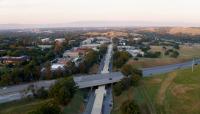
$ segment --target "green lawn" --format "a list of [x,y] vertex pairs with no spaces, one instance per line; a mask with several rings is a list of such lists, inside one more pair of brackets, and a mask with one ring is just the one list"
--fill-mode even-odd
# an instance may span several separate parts
[[156,75],[151,77],[145,78],[142,80],[142,84],[138,87],[136,88],[132,88],[127,91],[123,92],[123,94],[118,97],[114,97],[114,103],[113,114],[121,114],[119,108],[123,101],[132,97],[139,105],[142,110],[142,114],[146,114],[150,112],[154,114],[200,114],[200,66],[196,66],[194,72],[191,71],[191,68],[187,69],[182,69],[169,73]]

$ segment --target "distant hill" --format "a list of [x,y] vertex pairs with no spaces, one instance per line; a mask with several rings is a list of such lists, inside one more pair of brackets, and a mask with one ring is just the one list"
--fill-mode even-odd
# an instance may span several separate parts
[[181,34],[194,35],[200,35],[200,28],[196,27],[145,27],[147,28],[143,28],[136,30],[139,31],[144,31],[151,32],[164,33],[168,33],[173,35],[177,34]]
[[172,34],[176,34],[180,33],[192,35],[200,35],[200,28],[190,28],[192,27],[188,28],[182,28],[184,27],[180,28],[182,27],[177,27],[175,28],[171,28],[168,33]]

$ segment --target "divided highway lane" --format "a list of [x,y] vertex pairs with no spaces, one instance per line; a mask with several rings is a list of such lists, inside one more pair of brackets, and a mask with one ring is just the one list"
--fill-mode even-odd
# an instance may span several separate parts
[[34,85],[34,87],[39,87],[37,88],[43,87],[48,88],[53,84],[55,83],[55,80],[52,80],[48,81],[41,81],[33,83],[26,84],[13,86],[8,87],[0,88],[0,103],[10,102],[11,101],[18,100],[28,95],[29,95],[33,94],[31,93],[24,94],[24,90],[26,90],[29,86]]
[[[192,67],[193,61],[190,61],[182,63],[167,65],[163,66],[159,66],[150,68],[143,68],[142,70],[144,78],[145,77],[152,76],[150,75],[165,73],[173,71],[177,69],[186,68]],[[200,60],[196,60],[195,63],[196,64],[200,64]]]
[[[18,95],[21,95],[21,91],[22,92],[26,89],[31,85],[34,85],[38,87],[43,87],[47,88],[54,83],[55,83],[55,80],[52,80],[48,81],[41,81],[27,84],[19,85],[4,87],[0,88],[0,103],[7,102],[9,101],[21,99],[22,98]],[[156,74],[171,72],[172,71],[178,69],[191,67],[193,61],[188,61],[190,62],[187,62],[176,64],[169,65],[163,66],[154,67],[150,68],[146,68],[142,69],[143,75],[145,77],[146,77]],[[195,60],[195,64],[200,64],[200,60],[196,61]]]

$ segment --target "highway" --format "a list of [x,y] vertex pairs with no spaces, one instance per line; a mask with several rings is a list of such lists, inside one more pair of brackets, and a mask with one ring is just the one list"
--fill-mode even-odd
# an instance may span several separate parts
[[[33,83],[18,85],[5,87],[0,88],[0,103],[6,102],[14,100],[16,100],[20,99],[19,95],[21,95],[23,91],[29,87],[31,85],[36,85],[38,87],[45,87],[47,88],[54,83],[55,83],[55,80],[51,80],[49,81],[41,81]],[[183,68],[187,68],[192,66],[192,61],[188,61],[190,62],[187,62],[176,64],[161,66],[157,67],[147,68],[142,69],[143,75],[145,77],[151,76],[155,74],[165,73],[170,72],[174,70]],[[200,64],[200,63],[199,59],[198,61],[196,61],[194,62],[199,64]],[[10,100],[5,100],[5,99],[9,99]],[[116,75],[118,75],[117,73]]]
[[[105,85],[101,85],[103,86],[99,86],[98,89],[95,90],[95,98],[92,109],[91,114],[102,114],[103,112],[103,107],[104,109],[103,105],[105,100],[105,96],[106,96],[108,91],[106,89]],[[115,76],[117,75],[113,75],[113,76],[111,79],[109,76],[111,75],[107,75],[107,76],[105,75],[109,73],[110,61],[112,56],[113,44],[110,44],[108,47],[108,49],[105,60],[104,66],[102,71],[101,72],[102,76],[103,74],[102,78],[108,78],[108,81],[112,81],[116,80],[112,78],[119,78]],[[102,83],[104,82],[105,84],[106,80],[101,80],[103,81],[98,81]],[[122,78],[118,79],[119,82],[123,77],[122,75],[121,75]],[[109,111],[105,114],[109,114],[111,112]],[[94,82],[97,83],[99,82]],[[111,72],[110,74],[112,74]]]
[[117,82],[119,81],[124,77],[122,73],[120,72],[113,72],[111,73],[99,74],[86,76],[74,77],[74,80],[76,84],[80,89],[90,87],[96,86],[105,85]]
[[[177,69],[180,69],[192,67],[193,61],[187,61],[189,62],[185,62],[176,64],[167,65],[163,66],[158,66],[150,68],[143,68],[142,70],[144,78],[145,77],[151,76],[155,74],[158,74],[165,73],[173,71]],[[200,64],[200,60],[197,60],[193,63],[197,64]]]
[[48,88],[54,83],[55,83],[55,80],[52,80],[48,81],[42,81],[26,84],[18,85],[14,86],[10,86],[2,88],[0,88],[0,103],[3,103],[11,101],[18,100],[28,95],[30,95],[30,93],[26,94],[25,95],[25,90],[29,87],[34,85],[34,87],[38,87],[39,88],[43,87]]

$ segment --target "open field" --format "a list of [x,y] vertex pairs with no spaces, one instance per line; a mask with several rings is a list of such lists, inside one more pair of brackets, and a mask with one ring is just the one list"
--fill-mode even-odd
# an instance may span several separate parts
[[[50,100],[51,99],[43,100],[39,100],[31,99],[33,100],[27,99],[23,99],[25,100],[18,101],[2,104],[0,104],[0,114],[26,114],[33,110],[39,106]],[[75,94],[75,95],[71,102],[65,107],[61,108],[63,109],[63,114],[79,114],[84,109],[83,100],[83,93],[79,91]]]
[[159,75],[145,79],[144,84],[148,94],[150,94],[151,101],[152,101],[157,110],[158,114],[162,113],[171,114],[182,114],[180,113],[187,114],[198,114],[200,113],[200,109],[196,107],[200,107],[200,83],[199,85],[200,77],[200,66],[196,67],[193,73],[191,69],[187,69],[175,71],[174,72],[165,74]]
[[38,107],[40,105],[46,102],[47,101],[49,100],[37,100],[31,99],[33,100],[28,99],[24,99],[24,100],[12,102],[3,104],[0,104],[0,114],[26,114],[31,111]]
[[197,57],[200,58],[200,46],[198,45],[194,45],[196,46],[180,46],[179,54],[180,52],[180,54],[178,58],[172,58],[164,55],[164,49],[163,51],[162,46],[151,46],[151,51],[158,51],[162,52],[161,57],[159,58],[141,58],[137,61],[131,59],[129,62],[130,63],[136,65],[134,66],[142,67],[146,67],[144,68],[148,67],[159,66],[178,63],[184,62],[190,60],[194,59],[193,58],[193,57]]
[[121,114],[119,108],[123,101],[124,101],[129,98],[133,98],[138,103],[142,110],[142,114],[152,113],[153,114],[199,114],[200,112],[200,80],[200,66],[195,66],[194,72],[191,71],[191,68],[187,69],[182,69],[172,72],[164,74],[161,74],[146,78],[143,79],[141,84],[140,86],[136,88],[132,88],[127,91],[123,92],[119,97],[115,97],[114,99],[114,103],[113,114]]

